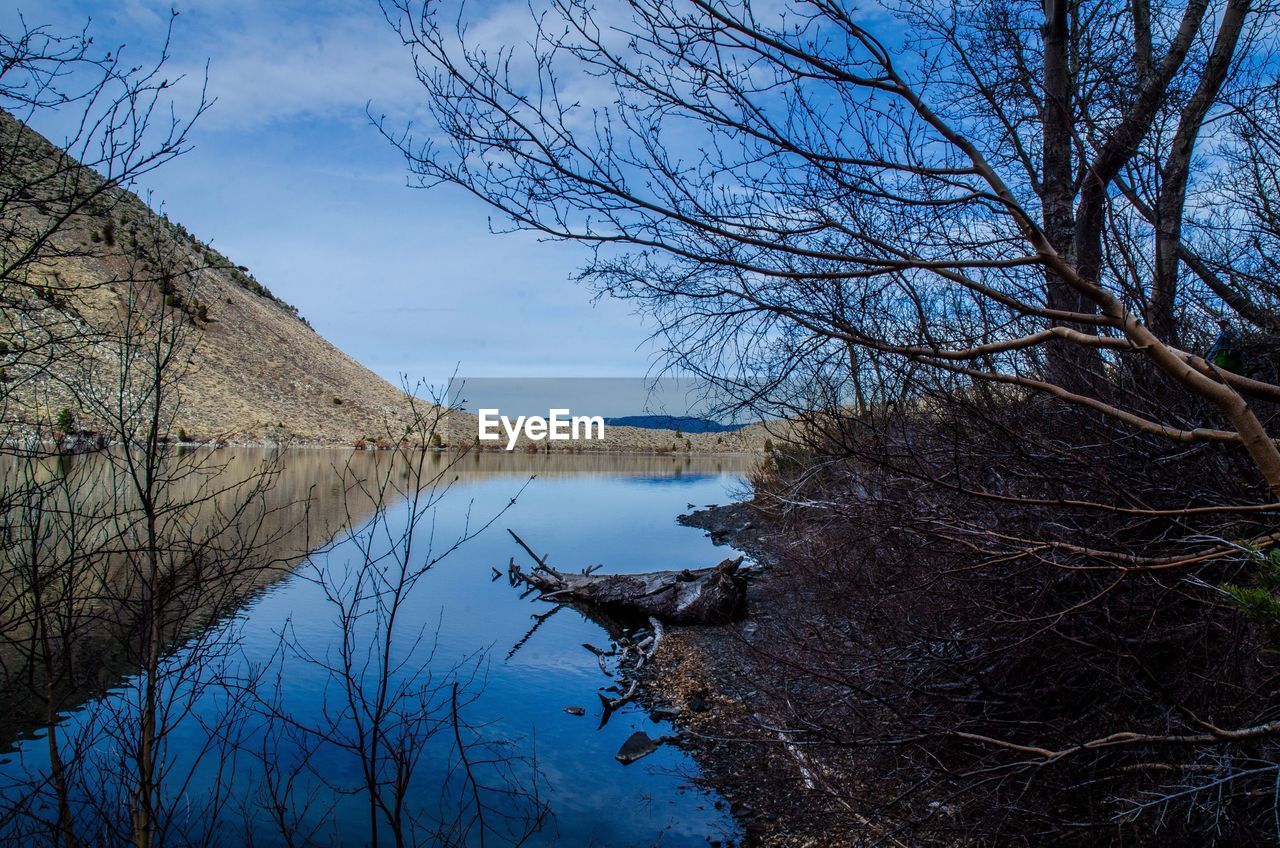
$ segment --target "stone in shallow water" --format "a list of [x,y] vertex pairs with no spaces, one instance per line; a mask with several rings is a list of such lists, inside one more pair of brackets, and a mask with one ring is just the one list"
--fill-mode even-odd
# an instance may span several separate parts
[[622,765],[627,765],[640,759],[650,754],[656,750],[667,740],[664,736],[655,740],[642,731],[637,731],[626,740],[615,757]]
[[581,716],[585,715],[585,709],[581,706],[568,706],[564,708],[564,712],[574,716]]

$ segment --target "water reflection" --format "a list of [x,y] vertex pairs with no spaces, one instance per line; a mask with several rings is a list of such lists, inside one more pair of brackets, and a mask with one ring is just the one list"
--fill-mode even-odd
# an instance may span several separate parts
[[[226,520],[237,493],[230,484],[202,504],[215,539],[254,525],[265,541],[253,577],[234,586],[239,615],[200,622],[202,636],[183,630],[166,634],[177,645],[225,632],[235,651],[222,654],[219,675],[240,679],[274,673],[273,707],[300,727],[322,726],[335,715],[333,682],[323,663],[281,662],[286,641],[327,662],[344,655],[344,631],[331,592],[361,563],[395,561],[379,559],[400,537],[413,538],[422,561],[506,508],[499,527],[472,540],[413,584],[396,613],[398,632],[411,635],[387,653],[393,686],[426,688],[424,680],[462,669],[476,681],[464,690],[466,727],[488,740],[502,740],[507,755],[535,759],[555,818],[532,844],[704,844],[705,835],[721,836],[731,825],[706,795],[680,789],[692,765],[677,749],[663,749],[635,766],[621,767],[612,756],[636,728],[660,734],[638,710],[619,714],[601,731],[596,731],[597,690],[607,683],[581,643],[601,639],[597,627],[569,609],[554,616],[518,653],[503,659],[545,607],[532,605],[489,576],[516,552],[500,526],[510,526],[566,569],[599,563],[620,571],[710,564],[720,555],[698,531],[676,525],[673,518],[691,503],[723,502],[751,464],[742,457],[485,454],[427,456],[428,465],[447,472],[448,491],[418,526],[397,501],[372,521],[378,492],[351,482],[378,479],[389,454],[294,450],[281,459],[274,483],[238,521]],[[286,733],[260,719],[243,721],[237,732],[261,745],[298,800],[288,827],[324,842],[367,843],[368,811],[349,797],[316,801],[327,777],[352,768],[351,757]],[[74,661],[91,666],[75,673],[76,691],[60,693],[66,726],[90,725],[95,712],[109,709],[129,674],[128,635],[105,628],[86,636]],[[225,805],[260,844],[287,844],[261,799],[268,769],[262,758],[242,757],[234,762],[210,758],[186,772],[195,788],[231,783]],[[51,760],[32,730],[41,726],[40,711],[18,696],[38,675],[17,652],[5,657],[4,730],[15,751],[0,773],[15,783],[47,778]],[[408,803],[438,813],[441,796],[461,787],[444,733],[422,743],[420,766],[405,790]],[[174,723],[168,740],[175,750],[204,750],[226,697],[213,688],[189,699],[189,719]],[[218,480],[248,476],[278,458],[267,451],[215,451]],[[106,487],[113,478],[84,457],[57,471]],[[198,481],[175,481],[175,501]],[[583,705],[589,714],[579,719],[563,709]],[[236,844],[223,825],[214,840]],[[533,476],[514,506],[508,501]]]
[[[34,580],[9,580],[3,588],[5,608],[0,645],[0,750],[6,750],[41,726],[45,702],[52,699],[65,712],[134,671],[132,643],[137,637],[127,609],[137,598],[122,595],[121,561],[129,556],[118,548],[138,535],[138,496],[119,457],[91,454],[48,457],[28,461],[6,458],[0,474],[5,491],[17,494],[5,515],[10,541],[7,575],[23,564],[12,560],[38,541],[46,547],[41,558],[53,565],[52,571],[75,569],[76,618],[73,650],[67,650],[54,679],[35,663],[40,654],[29,643],[38,636],[35,616],[23,609],[24,593],[31,593]],[[169,606],[182,608],[165,639],[175,645],[286,576],[299,559],[333,539],[344,528],[368,520],[375,506],[366,493],[343,486],[337,469],[347,462],[347,456],[324,452],[292,452],[286,460],[275,451],[242,451],[204,451],[182,457],[165,488],[166,503],[177,505],[167,519],[183,524],[183,537],[198,539],[205,548],[234,548],[241,534],[253,533],[252,560],[234,572],[235,584],[217,593],[200,593],[183,606],[175,597]],[[38,509],[44,521],[42,530],[32,533],[35,495],[44,498]],[[374,460],[356,457],[356,467],[373,465]]]

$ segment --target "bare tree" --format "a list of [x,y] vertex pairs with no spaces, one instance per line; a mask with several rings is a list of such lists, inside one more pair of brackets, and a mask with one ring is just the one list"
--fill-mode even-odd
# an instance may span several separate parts
[[[1277,111],[1273,5],[1248,2],[898,2],[886,14],[830,1],[638,0],[605,8],[578,0],[552,0],[533,9],[527,44],[478,43],[466,12],[455,18],[439,3],[391,1],[382,8],[413,57],[436,124],[420,137],[378,121],[424,185],[453,184],[489,203],[514,227],[593,247],[582,277],[603,292],[636,301],[656,317],[671,364],[709,377],[745,402],[793,415],[792,444],[772,453],[757,482],[757,507],[776,523],[785,565],[769,580],[780,609],[749,647],[769,750],[779,726],[809,745],[810,772],[844,776],[824,789],[822,807],[871,813],[912,836],[1038,840],[1072,821],[1082,839],[1274,838],[1276,735],[1269,642],[1276,615],[1253,594],[1252,624],[1221,586],[1239,580],[1270,596],[1257,552],[1277,543],[1271,523],[1280,493],[1280,453],[1273,435],[1280,380],[1273,262]],[[871,772],[893,787],[878,795],[863,784]]]
[[[464,713],[478,691],[482,656],[445,671],[433,666],[428,633],[403,633],[400,618],[410,592],[436,563],[484,527],[471,527],[444,543],[420,526],[449,491],[455,462],[433,449],[445,409],[414,400],[408,422],[388,423],[385,453],[356,455],[333,475],[345,487],[342,516],[320,516],[275,488],[287,460],[273,453],[256,464],[178,443],[188,365],[201,355],[205,263],[218,266],[224,259],[208,249],[192,252],[184,232],[126,190],[136,179],[185,151],[187,131],[206,106],[202,97],[186,119],[165,110],[173,81],[161,75],[168,45],[152,67],[134,67],[117,52],[98,52],[87,32],[63,39],[42,27],[25,27],[0,39],[0,150],[0,399],[4,461],[0,466],[0,686],[12,713],[2,724],[6,741],[41,732],[48,744],[0,785],[0,834],[32,844],[161,846],[230,844],[262,838],[259,785],[280,838],[293,845],[334,824],[339,800],[353,793],[367,801],[370,844],[517,843],[541,827],[548,814],[532,759],[469,723]],[[326,592],[340,632],[336,656],[322,656],[284,635],[279,657],[322,667],[342,705],[312,727],[290,717],[287,687],[245,677],[238,630],[245,601],[295,567]],[[350,755],[360,779],[313,770],[311,757]],[[444,758],[427,777],[417,777],[431,739],[443,743]],[[63,129],[64,152],[53,152],[28,124]],[[325,553],[340,548],[357,552],[343,567],[319,565]],[[438,798],[423,784],[443,771]]]
[[[262,792],[247,814],[251,822],[266,814],[287,844],[305,844],[306,834],[323,832],[340,841],[359,839],[373,846],[521,844],[542,828],[551,811],[541,796],[536,760],[468,723],[463,713],[483,686],[484,653],[445,664],[437,655],[432,631],[403,624],[404,611],[416,601],[415,591],[434,568],[506,511],[469,520],[454,538],[439,538],[434,527],[434,512],[451,492],[466,451],[445,455],[431,449],[449,410],[410,391],[410,419],[384,436],[388,448],[368,460],[358,452],[336,471],[349,509],[371,504],[374,518],[366,523],[352,518],[336,539],[311,554],[298,575],[318,587],[333,615],[334,643],[323,652],[286,628],[276,660],[245,685],[256,696],[270,729],[254,753],[262,758]],[[322,677],[324,692],[322,714],[313,717],[293,706],[285,679],[297,664]],[[367,826],[353,833],[340,827],[342,806],[349,797],[361,799]],[[439,781],[433,792],[424,781]],[[335,759],[349,767],[333,769]]]
[[[425,183],[453,182],[499,208],[515,226],[597,246],[584,275],[609,292],[649,304],[677,356],[714,374],[740,346],[839,344],[965,377],[1013,385],[1086,407],[1139,430],[1185,443],[1210,441],[1243,446],[1274,494],[1280,492],[1280,454],[1246,398],[1280,396],[1274,386],[1217,368],[1178,344],[1198,337],[1196,319],[1223,310],[1263,327],[1273,324],[1266,296],[1222,264],[1224,251],[1193,219],[1202,210],[1246,222],[1247,206],[1222,211],[1229,198],[1211,189],[1221,158],[1193,156],[1209,126],[1215,150],[1237,146],[1225,128],[1234,114],[1264,115],[1269,10],[1246,3],[1168,5],[1100,3],[901,4],[902,44],[882,40],[855,9],[839,2],[805,2],[759,11],[750,3],[636,1],[607,16],[589,4],[562,0],[535,16],[529,51],[468,43],[463,25],[451,30],[436,3],[386,3],[383,8],[411,51],[445,142],[420,142],[387,128]],[[1141,363],[1159,380],[1206,404],[1204,424],[1183,425],[1162,409],[1107,390],[1102,374]],[[1243,265],[1256,255],[1238,228],[1229,248]]]
[[[80,411],[105,428],[112,446],[82,458],[50,451],[37,442],[28,454],[12,457],[8,545],[5,560],[8,593],[2,640],[8,654],[6,682],[14,701],[34,700],[33,709],[15,717],[15,732],[28,722],[47,732],[49,762],[5,798],[10,832],[64,844],[212,844],[222,824],[230,781],[209,781],[202,803],[193,807],[185,789],[213,762],[229,769],[240,712],[233,698],[222,711],[201,713],[205,734],[198,746],[172,744],[171,737],[190,722],[197,704],[224,685],[226,656],[235,643],[235,628],[226,623],[255,589],[280,574],[277,538],[286,532],[265,499],[278,473],[279,457],[243,471],[211,453],[180,450],[170,434],[181,408],[180,386],[200,334],[186,311],[174,306],[159,281],[176,279],[190,297],[193,278],[179,271],[165,224],[145,233],[122,278],[110,281],[123,290],[119,321],[79,350],[75,369],[63,361],[60,375]],[[81,708],[74,728],[61,730],[65,712]],[[46,822],[41,811],[47,798],[58,814]]]
[[[84,294],[111,282],[67,278],[62,275],[79,258],[91,257],[115,245],[111,224],[100,226],[123,197],[121,190],[186,151],[189,130],[208,104],[199,96],[189,114],[181,118],[172,110],[169,96],[178,79],[162,75],[168,55],[168,39],[150,65],[136,65],[120,50],[101,50],[87,30],[67,35],[20,20],[17,29],[0,34],[0,303],[3,307],[0,337],[3,371],[0,387],[6,421],[27,428],[54,422],[33,420],[40,417],[28,397],[33,379],[52,363],[74,358],[77,349],[94,341],[83,324],[75,320],[77,303]],[[25,125],[35,123],[55,132],[65,154],[49,157],[46,146]]]

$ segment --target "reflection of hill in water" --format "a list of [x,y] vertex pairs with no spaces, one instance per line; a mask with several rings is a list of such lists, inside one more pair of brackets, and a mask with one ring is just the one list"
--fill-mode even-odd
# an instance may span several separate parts
[[[277,453],[262,449],[231,449],[195,454],[216,464],[217,476],[179,479],[169,487],[168,496],[175,504],[195,497],[201,485],[221,490],[184,519],[196,532],[234,540],[237,534],[254,528],[265,542],[255,553],[253,566],[236,573],[232,582],[207,595],[196,590],[173,599],[176,624],[164,633],[167,643],[175,647],[234,611],[290,573],[300,559],[350,527],[359,527],[371,517],[375,506],[367,493],[357,486],[344,493],[341,470],[348,467],[353,476],[368,480],[395,460],[391,453],[341,450],[292,450],[279,455],[282,464],[272,486],[262,494],[256,507],[229,524],[225,517],[244,497],[234,484],[250,477]],[[16,617],[0,622],[0,750],[45,725],[46,707],[40,695],[51,689],[59,712],[69,712],[137,670],[137,627],[130,610],[137,599],[102,584],[113,579],[111,567],[96,570],[100,584],[83,589],[98,607],[76,634],[73,655],[60,658],[63,668],[51,688],[40,666],[31,659],[32,628]],[[461,455],[446,452],[428,456],[428,471],[443,474],[443,482],[508,477],[624,476],[652,484],[667,484],[717,474],[748,474],[755,460],[750,456],[480,453]],[[116,490],[103,457],[88,455],[51,462],[46,472],[68,474],[85,488],[81,508],[109,510]],[[8,589],[0,592],[9,604],[16,600]]]
[[[758,461],[756,456],[741,454],[667,454],[662,455],[603,453],[547,453],[531,454],[518,452],[479,452],[462,456],[455,470],[464,478],[484,479],[488,477],[536,475],[540,477],[590,475],[641,477],[658,481],[667,481],[690,475],[748,474]],[[450,462],[450,454],[439,454],[439,464]]]
[[[167,645],[176,646],[221,619],[288,574],[305,554],[335,538],[348,524],[362,525],[374,512],[370,497],[357,488],[344,495],[339,472],[350,452],[308,451],[285,454],[271,485],[250,500],[245,491],[274,453],[264,450],[224,451],[188,456],[208,466],[209,473],[179,475],[164,491],[170,504],[198,501],[202,491],[210,496],[173,519],[217,557],[244,545],[243,537],[251,533],[255,543],[251,557],[231,572],[215,572],[220,585],[202,586],[188,575],[193,563],[175,556],[172,571],[189,570],[158,582],[168,594],[163,608],[170,621],[161,631]],[[45,724],[45,692],[51,692],[60,712],[70,711],[137,669],[142,588],[135,569],[118,550],[121,534],[136,538],[137,526],[104,521],[100,530],[101,552],[86,559],[99,559],[75,590],[79,603],[71,651],[59,651],[56,670],[49,676],[32,656],[34,625],[17,614],[3,619],[0,646],[0,751],[9,747],[15,739]],[[50,461],[41,474],[63,473],[76,483],[79,512],[102,520],[124,507],[136,509],[136,501],[113,493],[130,490],[102,455],[86,455]],[[364,474],[372,470],[375,461],[356,456],[354,466]],[[7,588],[2,591],[8,608],[22,605],[22,599]],[[3,469],[7,478],[18,472],[11,464]]]

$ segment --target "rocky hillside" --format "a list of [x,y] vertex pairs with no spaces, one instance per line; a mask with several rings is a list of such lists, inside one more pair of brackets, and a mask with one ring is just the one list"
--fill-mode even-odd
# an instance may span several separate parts
[[[406,418],[405,395],[318,335],[292,307],[278,299],[241,266],[153,210],[131,192],[103,189],[102,177],[71,162],[61,150],[11,116],[0,111],[0,177],[5,183],[4,236],[6,256],[21,250],[32,234],[56,231],[40,262],[25,269],[21,279],[6,279],[6,301],[19,303],[17,309],[6,309],[3,352],[14,353],[4,367],[9,418],[36,425],[54,421],[65,406],[79,427],[95,428],[95,410],[76,396],[92,378],[109,385],[120,362],[120,330],[163,309],[185,337],[179,342],[186,362],[176,362],[179,407],[172,426],[196,440],[263,441],[343,444],[383,434]],[[68,209],[68,184],[94,198],[57,228],[50,225]],[[71,354],[53,357],[22,356],[57,336]]]

